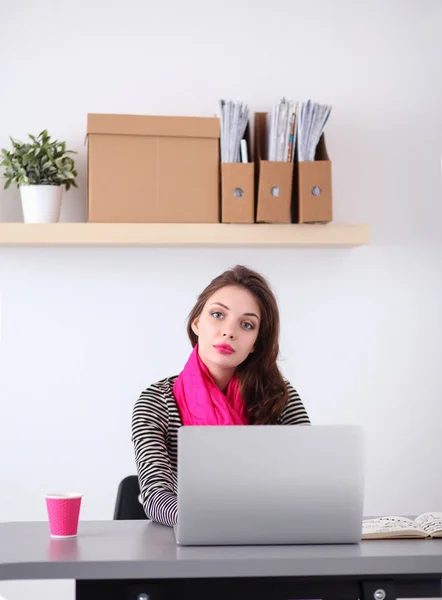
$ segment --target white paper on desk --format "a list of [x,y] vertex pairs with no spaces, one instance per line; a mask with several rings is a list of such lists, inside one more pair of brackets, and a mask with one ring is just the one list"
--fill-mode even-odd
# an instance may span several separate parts
[[415,519],[415,523],[424,531],[431,533],[438,531],[442,531],[442,512],[428,512],[420,515]]
[[371,519],[367,519],[363,520],[363,534],[368,534],[378,532],[393,532],[403,530],[416,529],[416,525],[412,520],[405,517],[395,516],[389,517],[382,517]]

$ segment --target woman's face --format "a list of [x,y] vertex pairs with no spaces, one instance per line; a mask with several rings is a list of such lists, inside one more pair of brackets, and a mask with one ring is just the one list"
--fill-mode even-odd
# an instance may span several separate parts
[[258,335],[261,318],[261,312],[258,302],[253,294],[244,288],[232,285],[228,285],[215,292],[207,301],[200,316],[192,322],[192,329],[198,337],[199,356],[210,371],[223,369],[232,371],[246,359],[253,350]]

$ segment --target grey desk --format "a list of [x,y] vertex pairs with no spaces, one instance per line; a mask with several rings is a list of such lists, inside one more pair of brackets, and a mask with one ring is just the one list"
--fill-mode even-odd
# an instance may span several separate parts
[[172,530],[146,521],[98,521],[80,523],[78,538],[61,540],[51,539],[45,522],[0,523],[0,579],[75,579],[77,600],[173,600],[184,596],[204,600],[222,599],[235,600],[292,600],[296,598],[334,600],[391,600],[408,597],[441,597],[442,540],[365,541],[358,545],[219,547],[176,547]]

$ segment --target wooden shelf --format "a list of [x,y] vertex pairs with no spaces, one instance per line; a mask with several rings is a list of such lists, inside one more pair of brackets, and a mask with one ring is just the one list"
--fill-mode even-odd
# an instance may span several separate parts
[[200,224],[150,223],[146,224],[132,223],[113,224],[103,223],[56,223],[46,224],[0,223],[0,246],[155,246],[206,247],[247,246],[251,247],[292,246],[357,246],[369,243],[369,229],[368,225],[322,224],[252,224],[248,225],[232,224]]

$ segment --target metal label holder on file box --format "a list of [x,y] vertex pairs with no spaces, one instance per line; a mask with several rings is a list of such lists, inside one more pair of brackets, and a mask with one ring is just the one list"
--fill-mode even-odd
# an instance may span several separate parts
[[244,163],[240,162],[234,163],[221,163],[221,223],[254,223],[255,217],[255,209],[254,164],[251,158],[251,148],[249,132],[248,126],[244,136],[247,142],[249,157],[250,162]]
[[257,208],[256,221],[267,223],[291,223],[291,217],[293,174],[294,162],[288,162],[267,161],[263,157],[267,155],[266,149],[266,125],[267,113],[255,113],[255,140],[257,195]]

